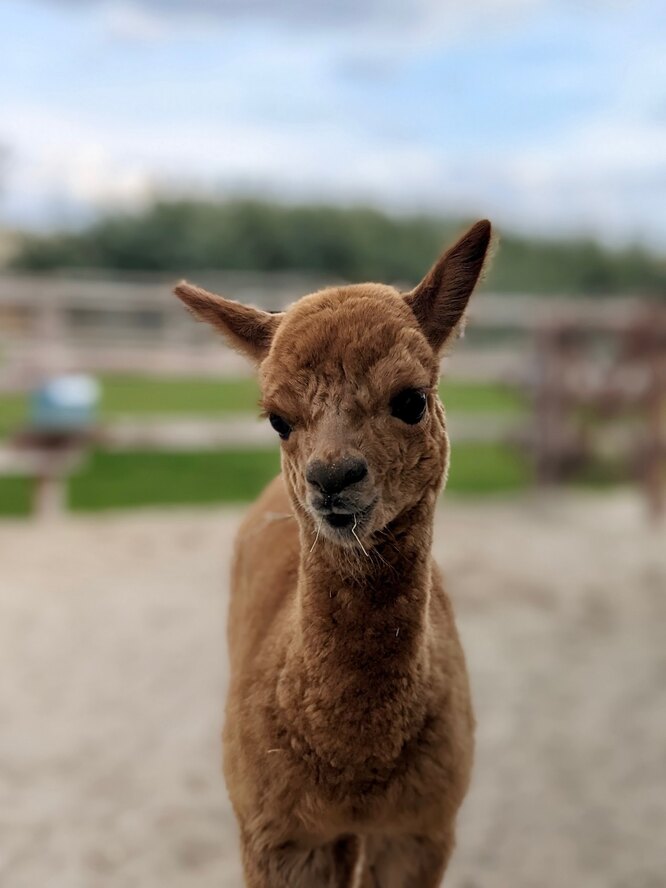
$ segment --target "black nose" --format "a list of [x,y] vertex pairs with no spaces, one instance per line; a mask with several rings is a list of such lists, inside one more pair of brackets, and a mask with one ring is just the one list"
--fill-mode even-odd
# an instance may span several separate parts
[[338,493],[347,487],[364,479],[368,472],[367,464],[364,459],[347,457],[332,463],[327,463],[321,460],[312,460],[306,470],[306,480],[325,494],[329,495]]

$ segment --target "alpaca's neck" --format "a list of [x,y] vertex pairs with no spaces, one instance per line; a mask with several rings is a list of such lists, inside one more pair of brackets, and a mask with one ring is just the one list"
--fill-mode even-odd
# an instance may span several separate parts
[[364,555],[360,548],[351,552],[322,540],[310,550],[305,544],[310,534],[302,527],[302,553],[299,574],[297,628],[291,644],[280,689],[296,716],[303,741],[323,758],[366,761],[371,753],[375,767],[395,761],[408,738],[422,723],[423,695],[419,692],[428,672],[427,627],[431,580],[431,553],[434,496],[428,496],[409,512],[401,516],[380,535],[380,541]]
[[[432,510],[423,502],[402,515],[380,534],[375,545],[367,548],[367,556],[359,546],[349,551],[327,541],[322,545],[321,541],[310,550],[304,544],[301,558],[299,584],[301,638],[305,649],[314,646],[319,658],[322,640],[336,639],[336,647],[355,655],[353,660],[336,664],[340,668],[349,668],[365,660],[372,662],[393,660],[418,642],[424,626],[430,583],[430,554],[432,538]],[[391,638],[400,640],[397,646],[389,642]]]

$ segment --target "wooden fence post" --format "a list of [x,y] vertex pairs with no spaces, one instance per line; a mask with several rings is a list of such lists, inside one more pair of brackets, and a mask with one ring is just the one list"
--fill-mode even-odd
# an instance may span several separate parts
[[645,355],[648,378],[645,397],[646,421],[644,481],[650,516],[656,522],[663,517],[666,506],[666,480],[665,476],[666,446],[666,318],[664,312],[657,309],[646,317],[645,326]]

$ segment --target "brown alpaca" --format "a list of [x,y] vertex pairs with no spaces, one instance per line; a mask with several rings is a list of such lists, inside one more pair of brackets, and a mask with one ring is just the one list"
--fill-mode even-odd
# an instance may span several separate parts
[[218,327],[231,343],[259,363],[263,409],[282,440],[282,472],[249,511],[236,541],[229,623],[231,674],[224,735],[224,773],[240,829],[247,888],[432,888],[439,885],[453,847],[455,816],[467,790],[473,755],[473,720],[466,669],[449,600],[431,556],[434,509],[447,470],[449,449],[443,408],[437,393],[441,349],[456,333],[483,265],[490,238],[490,223],[481,221],[443,255],[416,289],[403,295],[389,286],[368,284],[331,288],[303,298],[279,315],[256,310],[182,283],[175,291],[194,314]]

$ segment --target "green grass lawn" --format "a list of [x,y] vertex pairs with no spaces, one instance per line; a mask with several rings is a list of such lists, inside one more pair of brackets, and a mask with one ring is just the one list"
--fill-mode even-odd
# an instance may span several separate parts
[[7,435],[18,428],[25,422],[27,413],[27,402],[25,397],[19,394],[12,394],[0,393],[0,440],[7,437]]
[[[162,415],[185,415],[212,416],[243,412],[258,413],[259,389],[253,378],[234,378],[223,380],[176,378],[156,378],[120,375],[101,376],[102,395],[99,414],[106,420],[127,415],[143,415],[152,418]],[[0,393],[0,438],[5,437],[25,422],[28,414],[28,399],[25,395]]]
[[207,378],[153,378],[130,376],[109,376],[101,378],[102,392],[101,412],[104,418],[130,414],[159,415],[191,414],[208,416],[242,412],[258,412],[259,387],[253,378],[233,378],[216,380]]
[[175,504],[204,504],[246,501],[253,498],[281,470],[278,449],[256,450],[229,449],[221,451],[166,452],[156,451],[94,452],[83,470],[72,477],[69,484],[69,504],[73,510],[95,510],[120,507]]
[[[94,510],[123,507],[176,504],[201,504],[241,502],[253,499],[279,471],[279,451],[271,449],[249,451],[234,449],[211,452],[182,452],[174,453],[135,451],[94,453],[83,471],[72,477],[69,487],[69,503],[73,510]],[[529,483],[530,475],[527,463],[510,449],[501,445],[462,445],[456,448],[452,462],[448,488],[451,492],[476,494],[509,492],[522,489]]]
[[[230,449],[225,451],[172,453],[143,451],[108,452],[100,451],[92,453],[84,468],[70,479],[68,493],[69,507],[76,511],[91,511],[142,506],[191,505],[238,503],[252,500],[279,471],[279,453],[277,449],[247,450]],[[520,453],[503,444],[467,444],[454,445],[447,489],[451,494],[468,495],[509,494],[525,490],[533,480],[530,464]],[[0,477],[0,517],[28,516],[30,510],[30,485],[28,479]],[[582,476],[579,483],[586,487],[606,488],[618,480],[611,471],[600,470],[590,477]]]
[[529,461],[516,449],[500,443],[468,443],[453,446],[452,450],[447,490],[455,493],[468,494],[491,494],[516,492],[524,489],[533,481],[533,472]]
[[[125,375],[101,377],[102,395],[100,412],[103,419],[111,420],[115,417],[126,415],[143,415],[154,418],[160,415],[174,415],[221,416],[234,413],[258,413],[259,388],[253,378],[234,378],[219,380],[200,378],[154,378]],[[519,415],[527,409],[525,398],[518,390],[501,384],[451,381],[442,382],[439,390],[450,414],[479,412]],[[0,394],[0,439],[24,422],[27,414],[26,398],[19,395]]]
[[[238,502],[252,499],[279,470],[278,449],[255,450],[230,449],[216,452],[164,452],[142,451],[112,452],[97,451],[91,454],[84,469],[71,478],[69,484],[69,503],[73,510],[89,510],[150,505]],[[224,380],[140,377],[127,375],[102,377],[101,417],[107,421],[124,414],[154,418],[164,415],[220,416],[240,412],[257,413],[259,392],[256,382],[249,377]],[[454,492],[484,493],[517,490],[529,484],[529,469],[525,460],[509,447],[498,444],[461,444],[454,449],[449,487]],[[441,387],[443,399],[451,415],[476,413],[511,414],[519,418],[526,408],[525,400],[518,391],[502,385],[445,381]],[[0,478],[0,515],[28,514],[30,501],[30,490],[27,478]],[[24,422],[27,412],[25,397],[0,394],[0,439]]]
[[449,415],[462,414],[481,413],[511,415],[519,418],[527,412],[529,408],[527,396],[518,389],[501,383],[485,383],[445,380],[440,383],[439,389],[441,398]]
[[16,476],[6,477],[0,476],[0,517],[20,517],[29,515],[31,510],[31,491],[29,479]]
[[[109,418],[123,414],[189,414],[210,415],[243,412],[258,413],[259,387],[253,378],[235,378],[223,380],[198,379],[155,379],[127,376],[115,376],[102,379],[103,394],[102,403],[102,415]],[[518,390],[502,384],[447,381],[440,386],[440,392],[449,412],[479,412],[520,414],[526,407],[525,399]]]

